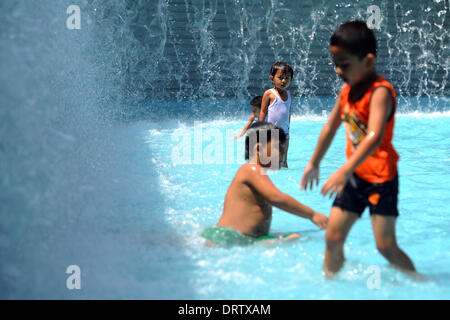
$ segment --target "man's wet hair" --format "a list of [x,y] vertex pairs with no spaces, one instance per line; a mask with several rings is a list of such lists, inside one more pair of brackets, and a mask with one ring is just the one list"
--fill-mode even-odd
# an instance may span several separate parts
[[250,105],[253,106],[260,108],[261,108],[262,100],[263,97],[261,96],[257,96],[255,97],[251,100]]
[[288,63],[284,62],[277,62],[273,64],[271,68],[270,73],[271,76],[275,76],[275,75],[278,70],[282,70],[283,73],[287,73],[290,74],[291,79],[293,78],[294,72],[292,68]]
[[348,21],[338,26],[334,32],[330,39],[330,45],[339,46],[349,53],[357,56],[361,61],[369,52],[376,56],[377,46],[376,39],[373,31],[369,28],[365,22],[356,20],[357,21]]
[[[250,146],[250,140],[253,140],[252,143],[266,142],[272,141],[272,135],[276,130],[278,133],[278,140],[280,145],[283,145],[286,141],[286,134],[282,129],[275,125],[271,123],[264,121],[260,121],[262,122],[257,122],[251,125],[247,131],[245,139],[245,160],[249,160],[249,152],[251,148],[252,150],[254,145]],[[252,136],[256,136],[256,140],[249,138]],[[266,135],[266,139],[262,139],[263,135]]]

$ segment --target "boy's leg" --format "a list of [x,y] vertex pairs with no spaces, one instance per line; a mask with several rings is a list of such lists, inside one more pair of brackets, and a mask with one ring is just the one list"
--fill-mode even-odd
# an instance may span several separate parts
[[287,168],[288,168],[287,161],[287,156],[289,145],[289,138],[287,138],[284,146],[283,147],[281,166]]
[[326,233],[326,245],[323,269],[327,278],[329,278],[340,270],[344,262],[344,258],[343,247],[347,236],[351,228],[359,217],[357,213],[345,210],[335,206],[333,206],[331,211]]
[[416,271],[412,261],[410,259],[397,245],[395,230],[396,216],[385,216],[376,214],[372,214],[371,217],[372,226],[378,251],[394,266],[404,271],[416,272]]

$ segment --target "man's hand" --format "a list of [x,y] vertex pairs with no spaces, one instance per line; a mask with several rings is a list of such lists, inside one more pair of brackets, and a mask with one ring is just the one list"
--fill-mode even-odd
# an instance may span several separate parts
[[311,219],[312,222],[318,226],[321,230],[326,228],[328,223],[328,217],[321,213],[317,212],[316,211]]

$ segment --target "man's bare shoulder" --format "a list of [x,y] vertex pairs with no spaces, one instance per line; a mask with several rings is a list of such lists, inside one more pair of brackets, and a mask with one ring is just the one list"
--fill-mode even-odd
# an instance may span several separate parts
[[247,180],[252,176],[257,175],[255,174],[260,174],[261,166],[257,164],[251,163],[246,163],[239,168],[236,174],[235,178],[237,178],[241,180]]
[[242,165],[236,174],[234,180],[240,184],[244,184],[253,188],[261,190],[261,188],[265,188],[268,186],[274,186],[268,177],[266,170],[261,166],[262,165],[251,163],[246,164]]
[[231,196],[235,199],[248,199],[249,194],[253,192],[257,183],[257,179],[256,175],[258,174],[259,170],[258,170],[260,166],[256,164],[246,163],[239,168],[234,177],[228,189],[227,194]]

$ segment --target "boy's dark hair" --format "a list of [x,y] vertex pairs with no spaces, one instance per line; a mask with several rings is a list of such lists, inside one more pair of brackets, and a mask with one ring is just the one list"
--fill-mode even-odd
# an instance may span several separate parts
[[361,21],[347,21],[339,26],[334,32],[330,39],[330,45],[338,46],[342,48],[349,53],[358,56],[361,61],[368,53],[372,53],[376,56],[377,47],[375,35],[371,29],[367,27],[366,23]]
[[276,72],[279,70],[281,70],[290,74],[292,80],[294,73],[292,67],[288,64],[284,62],[277,62],[273,64],[271,68],[270,73],[271,76],[275,76]]
[[258,107],[260,110],[261,106],[262,100],[263,97],[261,96],[257,96],[255,97],[251,100],[250,105],[253,106]]
[[[278,133],[279,144],[281,145],[286,142],[286,137],[285,133],[282,129],[275,125],[269,122],[261,121],[262,122],[257,122],[251,125],[248,130],[245,139],[245,160],[249,160],[250,140],[250,135],[256,135],[256,143],[263,141],[268,142],[272,140],[272,131],[277,129]],[[266,135],[267,139],[261,139],[262,134]]]

